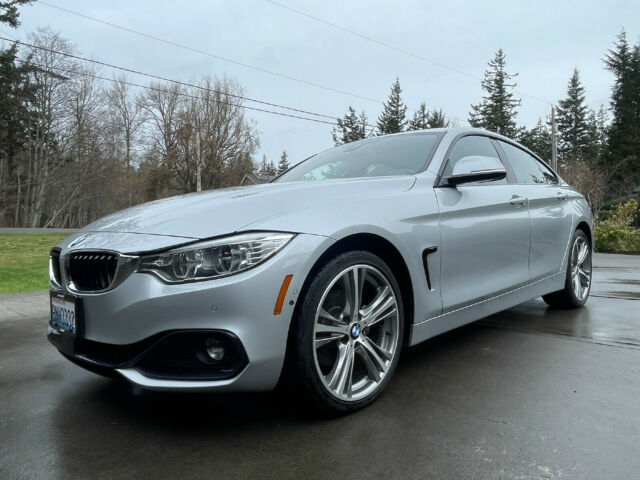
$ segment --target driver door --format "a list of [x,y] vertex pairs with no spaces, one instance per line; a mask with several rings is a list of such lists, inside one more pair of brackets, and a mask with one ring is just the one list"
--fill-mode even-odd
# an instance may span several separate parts
[[[441,236],[441,292],[443,304],[443,314],[491,297],[528,283],[529,279],[529,257],[531,226],[526,197],[519,192],[510,168],[506,166],[508,178],[495,181],[463,184],[456,187],[442,186],[435,188],[439,209],[439,221]],[[489,136],[467,135],[455,141],[445,159],[445,164],[441,177],[450,175],[456,162],[465,157],[477,155],[500,159],[493,140]]]

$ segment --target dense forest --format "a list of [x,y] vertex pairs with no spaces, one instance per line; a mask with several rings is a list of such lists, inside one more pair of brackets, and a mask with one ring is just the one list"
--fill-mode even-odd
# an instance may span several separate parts
[[[231,78],[207,76],[186,81],[156,80],[143,84],[131,82],[126,76],[108,77],[102,75],[96,62],[85,62],[72,43],[48,27],[32,32],[24,42],[15,42],[0,51],[0,226],[49,227],[79,227],[105,214],[139,203],[176,194],[238,185],[247,173],[259,173],[270,177],[290,167],[285,150],[277,164],[263,157],[260,162],[255,158],[260,142],[255,123],[245,117],[243,86]],[[556,102],[558,165],[561,176],[584,192],[596,213],[606,201],[624,197],[640,185],[640,45],[631,45],[623,31],[603,55],[603,66],[614,75],[610,104],[594,111],[588,107],[578,68],[569,77],[566,96]],[[519,125],[516,119],[520,102],[515,92],[516,74],[508,73],[505,53],[500,49],[489,63],[482,82],[484,96],[470,108],[468,123],[517,139],[548,162],[552,149],[551,118],[542,118],[531,129]],[[377,135],[460,124],[440,109],[428,109],[424,101],[410,115],[402,97],[401,82],[397,79],[375,123],[370,123],[367,114],[349,107],[330,132],[335,145]],[[19,22],[18,7],[29,0],[16,0],[0,3],[0,24],[15,28]]]

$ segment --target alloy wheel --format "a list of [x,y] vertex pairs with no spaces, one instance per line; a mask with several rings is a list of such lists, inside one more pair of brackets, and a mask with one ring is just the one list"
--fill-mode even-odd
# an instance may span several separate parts
[[396,295],[391,284],[382,272],[370,265],[358,264],[344,270],[334,277],[324,292],[316,312],[313,335],[314,343],[314,359],[317,372],[329,394],[343,401],[357,401],[372,393],[381,385],[391,366],[398,349],[400,320]]
[[581,302],[585,300],[589,293],[591,281],[592,266],[591,249],[587,240],[581,236],[577,236],[572,247],[571,264],[571,283],[574,295]]

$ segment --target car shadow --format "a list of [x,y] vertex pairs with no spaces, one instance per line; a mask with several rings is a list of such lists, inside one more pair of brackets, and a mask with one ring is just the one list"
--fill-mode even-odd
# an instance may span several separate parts
[[[76,410],[72,420],[65,409],[60,409],[54,417],[60,426],[71,424],[78,426],[77,414],[89,421],[94,415],[115,416],[119,420],[140,426],[149,425],[171,429],[189,430],[206,428],[211,432],[264,424],[307,424],[345,418],[344,416],[331,416],[314,407],[305,396],[295,392],[295,388],[278,388],[274,391],[253,393],[206,393],[170,392],[146,390],[131,384],[123,379],[108,379],[81,371],[73,370],[73,374],[82,376],[84,381],[73,383],[73,387],[67,390],[59,404],[89,407],[91,412],[84,415]],[[455,350],[465,343],[473,342],[479,331],[478,325],[469,325],[444,334],[413,347],[404,349],[390,387],[417,368],[423,368],[451,349]]]

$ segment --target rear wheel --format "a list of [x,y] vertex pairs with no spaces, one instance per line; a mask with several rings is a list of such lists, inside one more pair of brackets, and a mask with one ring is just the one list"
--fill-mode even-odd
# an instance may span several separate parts
[[547,295],[543,296],[543,300],[550,306],[560,308],[577,308],[583,306],[586,302],[590,292],[592,272],[592,252],[590,242],[587,236],[582,230],[578,229],[574,233],[570,255],[568,263],[564,289]]
[[396,367],[402,345],[403,331],[403,307],[398,285],[390,269],[379,257],[364,251],[351,251],[343,254],[328,262],[311,283],[305,295],[295,328],[295,352],[298,373],[302,384],[309,395],[323,409],[336,413],[353,411],[363,407],[374,401],[387,385]]

